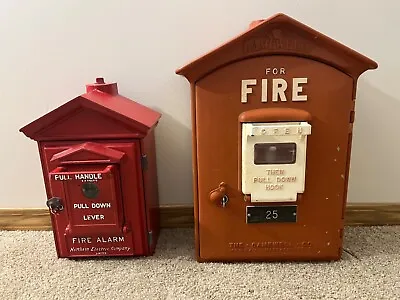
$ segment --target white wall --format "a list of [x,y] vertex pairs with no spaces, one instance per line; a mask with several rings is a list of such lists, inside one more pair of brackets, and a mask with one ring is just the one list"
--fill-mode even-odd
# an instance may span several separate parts
[[360,80],[359,87],[349,193],[349,202],[397,202],[400,193],[399,174],[400,166],[399,151],[400,143],[397,125],[400,102],[398,91],[400,41],[398,37],[400,3],[396,1],[333,0],[278,0],[253,0],[249,1],[215,0],[190,1],[186,0],[150,1],[120,0],[116,1],[82,0],[57,1],[49,0],[30,1],[2,0],[0,4],[0,97],[1,101],[0,118],[1,147],[0,164],[0,207],[44,207],[46,199],[36,144],[18,132],[19,128],[83,92],[85,84],[93,81],[98,76],[104,76],[107,81],[118,81],[120,93],[164,113],[157,132],[160,195],[162,204],[192,204],[191,157],[191,126],[189,85],[185,79],[174,74],[174,70],[246,29],[251,20],[267,17],[278,12],[284,12],[379,62],[379,69],[365,73]]

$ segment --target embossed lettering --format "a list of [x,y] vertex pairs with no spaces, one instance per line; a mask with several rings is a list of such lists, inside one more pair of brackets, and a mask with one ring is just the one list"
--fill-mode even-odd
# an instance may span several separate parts
[[273,252],[298,251],[302,250],[305,251],[309,250],[313,247],[310,241],[301,241],[297,242],[287,241],[252,241],[247,243],[243,242],[233,242],[227,243],[231,251],[248,252],[266,251]]
[[282,185],[284,184],[266,184],[265,189],[268,190],[282,190],[284,186]]
[[70,250],[70,252],[83,252],[91,250],[89,249],[91,248],[77,247],[71,247]]
[[101,180],[102,178],[102,174],[98,173],[99,174],[94,174],[88,173],[90,174],[77,174],[75,175],[75,179],[80,180]]
[[285,92],[287,88],[287,81],[281,78],[275,78],[273,79],[272,100],[273,102],[277,102],[279,97],[281,101],[287,101],[286,97]]
[[[287,102],[288,100],[293,101],[307,101],[308,99],[307,95],[300,95],[303,91],[303,86],[299,86],[302,84],[306,84],[309,79],[305,78],[292,78],[291,82],[292,86],[292,94],[287,99],[286,91],[288,88],[288,81],[283,78],[272,78],[272,87],[271,98],[272,102],[280,102],[278,101]],[[248,96],[253,93],[253,86],[257,86],[257,79],[243,79],[241,82],[241,103],[248,103]],[[260,101],[264,103],[268,101],[268,88],[269,86],[268,79],[263,78],[265,79],[261,79],[261,96]]]
[[282,169],[267,169],[266,171],[267,175],[284,175],[284,170]]
[[71,180],[72,178],[71,179],[70,175],[66,174],[55,174],[54,176],[54,180],[63,181]]
[[299,84],[304,84],[308,82],[308,78],[293,78],[292,97],[292,101],[307,101],[307,95],[299,95],[300,92],[302,92],[303,88],[302,86],[299,86]]
[[102,178],[102,174],[100,173],[89,173],[85,174],[76,174],[73,176],[69,174],[54,174],[54,180],[61,181],[73,180],[73,179],[77,180],[88,181],[94,181],[101,180]]
[[95,214],[97,215],[84,215],[83,218],[84,221],[102,220],[104,220],[104,215],[99,215]]
[[245,54],[255,52],[275,50],[285,50],[303,52],[309,52],[311,49],[311,45],[294,36],[289,35],[281,29],[274,29],[271,33],[266,36],[260,36],[246,41],[243,46],[243,50]]
[[230,247],[233,248],[240,248],[244,247],[244,243],[240,242],[236,242],[232,243],[229,243]]
[[94,208],[111,208],[111,203],[92,203],[91,207]]
[[247,103],[247,94],[252,93],[252,88],[247,87],[250,85],[256,85],[257,81],[256,79],[245,79],[247,80],[242,80],[241,97],[241,102],[243,103]]
[[90,243],[88,244],[92,243],[92,238],[90,237],[73,237],[72,239],[72,243],[81,243],[83,244]]
[[[262,87],[261,102],[267,102],[268,97],[267,96],[267,89],[268,83],[267,79],[262,79]],[[247,99],[246,97],[246,101],[247,103]]]
[[74,203],[73,206],[74,209],[87,209],[90,207],[85,203]]
[[281,183],[286,182],[284,183],[296,182],[296,176],[291,176],[293,177],[278,177],[276,178],[277,182],[283,182]]
[[254,177],[253,179],[253,183],[272,183],[272,181],[270,177]]
[[96,242],[107,243],[113,243],[124,242],[124,237],[122,236],[114,236],[112,237],[105,238],[103,237],[98,237],[96,241]]
[[267,69],[266,67],[266,72],[265,72],[267,76],[270,72],[271,73],[275,75],[279,74],[281,75],[286,73],[285,68],[279,68],[273,67],[272,70],[269,66]]

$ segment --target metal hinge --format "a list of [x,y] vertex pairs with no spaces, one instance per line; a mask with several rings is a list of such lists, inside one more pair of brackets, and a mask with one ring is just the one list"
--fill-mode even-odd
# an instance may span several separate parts
[[149,233],[148,231],[148,245],[151,246],[153,242],[153,234],[151,230]]
[[353,110],[351,111],[350,112],[350,118],[349,123],[354,123],[355,119],[355,111]]
[[350,110],[349,126],[349,133],[352,133],[353,131],[353,127],[355,119],[355,112],[353,109],[351,112]]
[[142,155],[141,160],[142,171],[143,170],[147,170],[148,165],[148,161],[147,156],[146,154]]

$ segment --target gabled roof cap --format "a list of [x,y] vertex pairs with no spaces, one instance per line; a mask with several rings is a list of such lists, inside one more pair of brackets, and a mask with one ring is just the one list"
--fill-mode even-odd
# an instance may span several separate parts
[[333,66],[355,78],[368,69],[376,69],[378,66],[376,62],[331,38],[296,20],[282,13],[274,15],[267,19],[262,20],[258,20],[251,22],[248,29],[239,35],[211,51],[176,70],[176,74],[183,75],[191,82],[195,82],[216,69],[236,61],[263,55],[291,55],[304,57],[316,60]]
[[[161,114],[137,102],[120,95],[118,91],[117,83],[105,83],[103,78],[97,78],[96,83],[86,85],[86,93],[83,94],[71,100],[37,119],[20,129],[25,135],[35,140],[47,140],[58,139],[47,135],[50,133],[44,133],[49,128],[58,124],[60,120],[67,118],[72,118],[79,111],[85,110],[94,112],[105,116],[109,119],[113,120],[132,130],[136,135],[145,136],[148,131],[157,124],[161,116]],[[100,136],[103,133],[97,132]]]

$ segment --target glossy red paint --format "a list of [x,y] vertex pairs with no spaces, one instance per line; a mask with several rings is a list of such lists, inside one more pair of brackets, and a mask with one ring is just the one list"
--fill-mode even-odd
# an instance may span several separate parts
[[97,78],[95,83],[86,85],[86,93],[71,100],[20,129],[24,134],[37,142],[39,150],[52,225],[58,257],[127,256],[153,255],[159,234],[159,210],[155,142],[154,131],[161,116],[158,112],[118,94],[117,83],[105,83],[102,78]]

